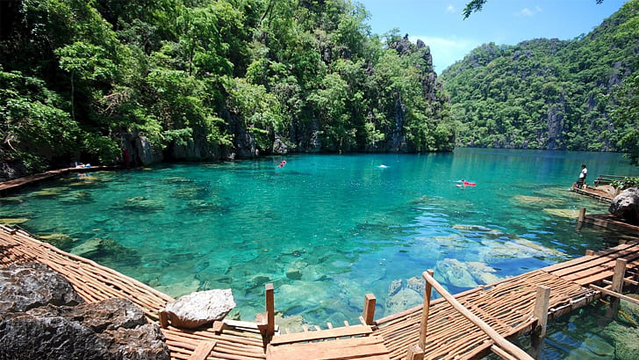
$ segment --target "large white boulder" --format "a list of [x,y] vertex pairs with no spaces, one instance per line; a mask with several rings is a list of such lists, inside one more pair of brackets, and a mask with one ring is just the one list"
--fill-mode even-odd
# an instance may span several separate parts
[[222,320],[236,305],[234,301],[231,289],[215,289],[206,291],[196,292],[181,297],[174,302],[168,303],[165,310],[172,325],[176,327],[194,329],[213,322],[217,320]]

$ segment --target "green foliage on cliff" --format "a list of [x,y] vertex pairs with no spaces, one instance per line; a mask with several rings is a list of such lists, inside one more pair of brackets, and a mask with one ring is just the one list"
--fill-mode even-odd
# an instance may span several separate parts
[[523,42],[514,46],[498,46],[492,43],[484,45],[474,50],[462,60],[444,71],[441,77],[452,102],[452,116],[461,124],[456,145],[484,147],[609,151],[632,151],[637,149],[637,104],[639,60],[639,1],[631,0],[592,32],[569,41],[539,39]]
[[242,154],[271,153],[275,138],[293,151],[435,151],[452,149],[454,132],[443,90],[435,83],[428,47],[408,45],[401,54],[391,45],[402,39],[392,34],[382,38],[369,32],[366,10],[346,0],[129,0],[19,0],[0,3],[2,16],[0,35],[0,131],[3,153],[28,160],[30,167],[67,163],[70,159],[108,163],[117,160],[123,140],[143,136],[156,148],[175,158],[174,148],[199,149],[200,158],[219,158]]

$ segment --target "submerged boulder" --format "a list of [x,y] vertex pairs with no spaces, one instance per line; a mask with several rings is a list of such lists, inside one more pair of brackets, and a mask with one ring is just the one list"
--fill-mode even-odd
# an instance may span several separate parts
[[197,328],[207,324],[212,323],[217,320],[222,320],[236,305],[234,301],[231,289],[216,289],[192,293],[179,298],[177,301],[167,304],[166,311],[173,326],[181,328]]
[[609,212],[614,216],[630,224],[639,225],[639,188],[635,187],[636,188],[630,188],[623,191],[613,199],[613,201],[609,208]]
[[143,312],[130,301],[125,299],[109,299],[95,303],[85,303],[62,276],[43,264],[19,264],[0,270],[0,358],[20,360],[25,359],[62,359],[149,360],[153,359],[170,360],[170,354],[158,324],[148,324]]

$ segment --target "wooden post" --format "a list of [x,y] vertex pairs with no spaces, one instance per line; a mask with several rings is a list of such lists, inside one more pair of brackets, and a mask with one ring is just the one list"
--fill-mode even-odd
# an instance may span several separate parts
[[366,325],[373,325],[374,321],[375,308],[376,304],[376,298],[373,293],[372,295],[371,293],[365,295],[365,301],[362,316]]
[[414,345],[409,346],[407,353],[406,360],[423,360],[425,354],[423,349],[418,345],[416,344],[412,344]]
[[274,315],[275,317],[274,302],[274,288],[272,283],[265,284],[265,303],[267,319],[266,337],[270,342],[270,338],[275,334],[275,320]]
[[[612,281],[611,290],[616,293],[622,293],[624,282],[625,273],[627,261],[624,259],[618,258],[615,264],[613,277]],[[619,311],[620,307],[620,299],[617,297],[612,297],[610,300],[610,304],[606,314],[607,317],[613,319]]]
[[585,216],[586,210],[583,206],[582,208],[580,208],[578,220],[579,222],[583,222],[585,220]]
[[616,261],[612,283],[612,291],[616,292],[621,293],[623,288],[625,273],[627,262],[627,260],[619,258]]
[[425,281],[425,290],[423,304],[423,308],[421,322],[419,344],[420,348],[425,352],[425,346],[427,331],[427,323],[429,314],[432,289],[432,286],[428,280],[427,282],[427,275],[431,277],[433,276],[434,272],[431,268],[422,274]]
[[593,256],[595,255],[595,251],[587,249],[585,253],[586,256]]
[[550,288],[546,286],[538,286],[537,289],[535,305],[534,312],[534,317],[537,318],[537,328],[535,332],[535,336],[539,338],[545,337],[546,333],[548,310],[549,302]]

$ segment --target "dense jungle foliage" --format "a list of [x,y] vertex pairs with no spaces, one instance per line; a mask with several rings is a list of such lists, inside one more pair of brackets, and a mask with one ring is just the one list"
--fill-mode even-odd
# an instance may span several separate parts
[[352,151],[450,151],[453,147],[454,127],[448,113],[449,106],[433,71],[429,48],[422,43],[414,44],[392,32],[382,37],[370,33],[365,9],[347,0],[18,0],[0,2],[0,130],[3,158],[23,160],[31,170],[78,161],[110,164],[122,158],[125,147],[134,161],[146,162],[143,152],[151,148],[170,160],[194,160],[228,158],[295,151],[347,152]]
[[419,41],[414,45],[395,30],[381,36],[370,32],[365,9],[355,2],[343,0],[0,0],[0,171],[26,163],[25,172],[68,165],[74,161],[108,164],[129,158],[137,164],[165,160],[209,160],[297,152],[404,152],[449,151],[455,146],[618,151],[629,151],[639,161],[639,63],[639,0],[632,0],[594,31],[571,41],[537,39],[510,46],[487,44],[476,49],[437,78],[428,46]]
[[456,142],[458,146],[607,151],[629,151],[637,162],[639,138],[639,119],[637,94],[639,90],[639,0],[628,2],[617,12],[590,33],[569,41],[539,39],[523,42],[513,46],[500,46],[490,43],[475,49],[461,61],[445,70],[441,78],[453,104],[451,112],[460,125]]

